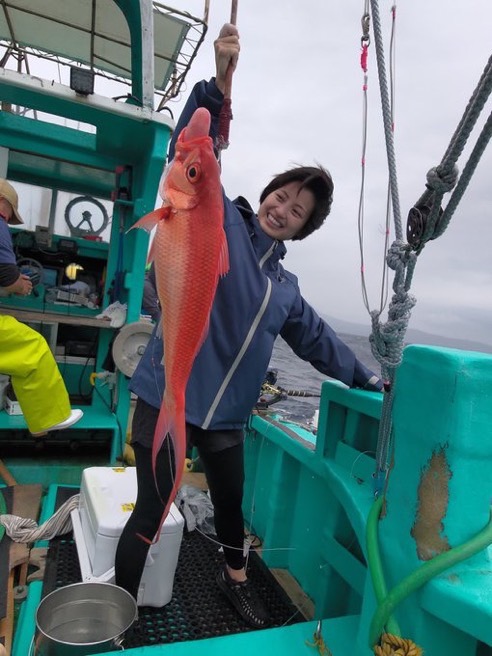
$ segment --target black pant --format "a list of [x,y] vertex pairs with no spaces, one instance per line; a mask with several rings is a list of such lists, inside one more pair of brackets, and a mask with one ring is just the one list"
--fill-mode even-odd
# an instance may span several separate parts
[[[141,577],[150,545],[138,535],[143,535],[150,541],[154,538],[160,522],[165,503],[171,493],[174,468],[174,460],[170,438],[166,439],[157,457],[156,472],[158,491],[155,485],[151,459],[151,448],[134,442],[138,490],[135,507],[123,531],[118,544],[115,562],[116,584],[124,588],[136,598]],[[224,554],[227,564],[234,569],[241,569],[244,564],[243,550],[244,528],[242,505],[244,478],[244,457],[243,442],[218,451],[211,451],[200,438],[200,434],[214,433],[188,426],[193,441],[197,447],[207,480],[214,509],[214,519],[217,536],[224,548]]]

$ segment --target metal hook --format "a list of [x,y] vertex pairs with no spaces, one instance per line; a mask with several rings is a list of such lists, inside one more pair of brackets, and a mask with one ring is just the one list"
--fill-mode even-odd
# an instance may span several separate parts
[[370,34],[369,36],[370,28],[370,16],[368,13],[364,13],[361,19],[361,24],[363,36],[361,38],[361,43],[363,44],[365,43],[370,44]]

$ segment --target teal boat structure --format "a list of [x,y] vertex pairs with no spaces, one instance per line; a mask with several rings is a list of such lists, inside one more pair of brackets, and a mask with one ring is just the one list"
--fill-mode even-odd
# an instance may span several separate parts
[[[277,576],[302,614],[294,624],[235,633],[125,649],[128,654],[168,655],[293,654],[312,655],[485,656],[492,653],[491,495],[488,485],[492,443],[492,355],[417,345],[405,347],[401,364],[390,367],[391,390],[384,395],[348,389],[334,381],[323,382],[316,433],[268,410],[251,416],[246,435],[246,483],[244,508],[250,531],[261,538],[261,559]],[[18,485],[41,483],[44,492],[39,524],[53,516],[57,491],[62,486],[79,487],[83,468],[95,465],[122,466],[131,402],[123,366],[109,372],[106,361],[117,331],[110,321],[96,317],[117,301],[126,307],[125,326],[136,325],[122,351],[146,340],[140,314],[148,240],[142,231],[127,231],[139,217],[152,210],[173,123],[164,103],[177,92],[206,32],[208,3],[200,20],[150,0],[48,1],[4,0],[0,8],[0,38],[4,48],[0,80],[0,167],[8,180],[50,190],[48,229],[13,229],[13,239],[21,257],[34,259],[43,269],[37,296],[29,299],[1,298],[0,309],[48,332],[75,405],[84,408],[84,419],[35,454],[22,416],[0,411],[0,437],[3,462]],[[42,599],[42,581],[33,580],[15,604],[14,633],[8,648],[13,656],[31,655],[36,628],[36,611]],[[104,94],[42,76],[25,67],[36,56],[45,57],[61,69],[95,73],[101,90],[127,83],[127,93]],[[107,208],[112,220],[100,229],[69,216],[69,233],[57,230],[57,204],[65,193],[73,195],[71,207]],[[58,286],[69,263],[81,265],[88,285],[95,282],[93,306],[51,292],[54,274]],[[391,441],[387,463],[381,457],[381,437]],[[382,462],[385,469],[384,486],[377,486]],[[43,540],[33,548],[48,546]]]
[[[8,2],[3,5],[0,20],[0,37],[4,45],[3,63],[19,69],[0,68],[2,174],[8,179],[48,190],[48,201],[44,200],[50,223],[32,231],[13,231],[14,246],[22,259],[44,268],[34,301],[11,297],[2,301],[1,310],[34,324],[40,321],[58,353],[70,393],[84,401],[84,416],[75,435],[74,447],[80,431],[94,431],[101,436],[105,431],[112,462],[120,453],[125,440],[130,401],[126,378],[119,370],[110,381],[87,388],[88,374],[100,372],[116,331],[107,320],[96,318],[113,301],[126,306],[125,324],[139,321],[148,238],[142,231],[127,231],[137,219],[155,207],[157,185],[161,176],[173,121],[163,102],[177,94],[206,30],[207,4],[202,19],[186,16],[158,3],[139,2],[81,3],[77,1],[58,6],[57,1],[41,8],[34,3]],[[62,282],[68,283],[64,269],[71,263],[84,267],[77,280],[86,282],[96,297],[93,304],[77,295],[63,296]],[[25,428],[22,418],[1,413],[0,430],[8,432]],[[56,221],[62,193],[70,194],[63,218]],[[28,73],[37,64],[40,74]],[[48,286],[58,291],[47,295]],[[98,84],[106,95],[97,93]],[[77,81],[85,73],[89,79]],[[80,390],[81,374],[85,382]]]

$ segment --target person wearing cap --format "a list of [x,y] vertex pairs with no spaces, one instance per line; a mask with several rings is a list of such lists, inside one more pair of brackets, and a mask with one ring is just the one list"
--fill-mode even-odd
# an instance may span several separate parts
[[[44,435],[49,431],[67,428],[76,423],[83,415],[82,409],[71,409],[69,396],[55,360],[44,337],[36,331],[11,316],[0,313],[0,373],[10,376],[12,386],[23,413],[29,431],[36,437]],[[28,276],[22,274],[17,266],[9,225],[24,223],[18,211],[18,196],[12,185],[4,179],[0,179],[0,290],[2,296],[14,294],[28,297],[32,291],[32,284]]]

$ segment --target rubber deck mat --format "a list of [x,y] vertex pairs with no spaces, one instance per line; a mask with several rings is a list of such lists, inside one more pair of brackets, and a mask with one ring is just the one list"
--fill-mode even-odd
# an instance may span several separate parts
[[[126,649],[143,646],[207,638],[254,630],[244,622],[218,588],[215,580],[223,560],[216,544],[196,531],[189,533],[185,529],[180,551],[171,600],[164,608],[139,607],[139,618],[126,633],[124,645]],[[271,618],[271,626],[280,626],[305,620],[258,555],[252,550],[249,560],[248,575],[265,604]],[[80,582],[81,578],[75,542],[71,533],[51,540],[48,553],[43,588],[43,596],[60,587]],[[59,487],[56,507],[58,507],[75,492],[73,488]]]

